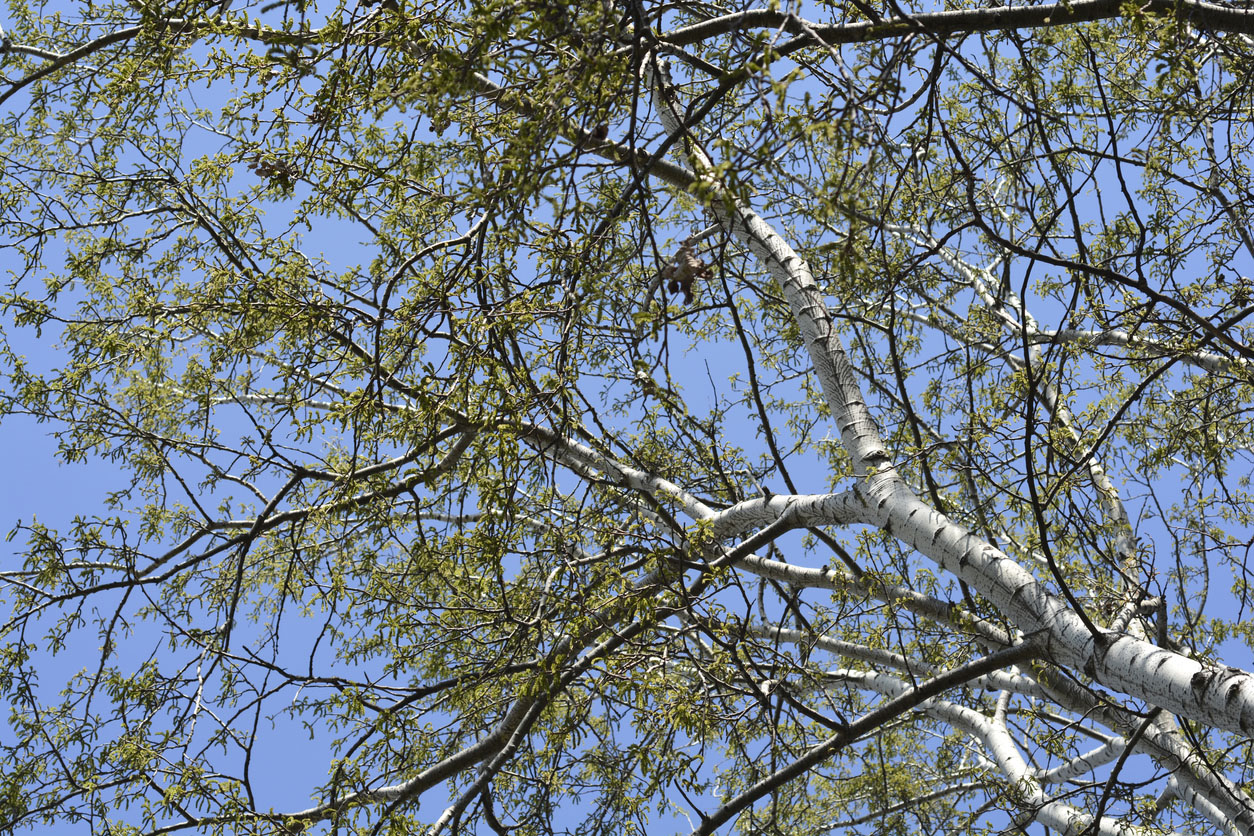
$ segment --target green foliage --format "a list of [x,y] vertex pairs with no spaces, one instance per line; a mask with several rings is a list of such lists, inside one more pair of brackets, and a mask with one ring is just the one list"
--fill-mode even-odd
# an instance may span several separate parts
[[[8,510],[0,690],[11,709],[0,743],[0,832],[411,833],[645,833],[694,826],[825,745],[826,758],[737,807],[724,833],[987,832],[1040,825],[1044,797],[1141,828],[1199,832],[1218,825],[1162,791],[1176,763],[1157,750],[1054,787],[1041,776],[1115,735],[1130,736],[1149,707],[1051,656],[995,681],[966,682],[847,741],[848,725],[910,688],[991,652],[1023,626],[978,589],[923,556],[904,531],[869,525],[783,497],[902,484],[1103,626],[1217,663],[1254,647],[1247,623],[1251,426],[1251,48],[1247,37],[1152,3],[1097,20],[930,31],[929,7],[824,4],[726,19],[700,4],[517,2],[68,3],[56,10],[11,0],[0,51],[0,217],[3,264],[0,414],[16,432],[39,421],[68,465],[105,461],[117,476],[94,508]],[[891,459],[866,465],[849,446],[803,314],[833,323],[851,402],[868,404]],[[275,724],[302,729],[325,757],[303,807],[281,808],[251,762],[276,758]],[[1249,740],[1195,720],[1163,732],[1236,787],[1249,779]],[[816,288],[801,309],[769,259],[727,219],[751,208],[806,261]],[[682,134],[667,135],[648,78],[659,47],[673,62]],[[997,758],[980,722],[1011,736],[1028,773]]]

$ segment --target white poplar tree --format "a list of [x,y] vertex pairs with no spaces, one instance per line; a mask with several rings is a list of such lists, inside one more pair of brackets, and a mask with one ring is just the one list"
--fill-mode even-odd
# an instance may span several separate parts
[[[112,462],[122,482],[57,529],[38,508],[11,509],[0,688],[13,709],[0,741],[0,830],[112,833],[870,833],[1253,833],[1254,700],[1248,582],[1254,289],[1249,150],[1254,122],[1254,16],[1238,3],[1085,0],[1039,5],[768,4],[511,2],[73,3],[36,9],[12,0],[3,42],[0,226],[6,268],[0,406],[12,438],[35,418],[55,434],[64,460]],[[303,806],[279,805],[284,744],[275,724],[299,725],[316,740],[319,760]]]

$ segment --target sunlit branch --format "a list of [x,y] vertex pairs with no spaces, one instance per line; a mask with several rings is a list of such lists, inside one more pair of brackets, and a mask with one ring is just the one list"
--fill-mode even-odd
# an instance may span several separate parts
[[902,683],[899,693],[886,701],[880,706],[852,722],[846,728],[806,751],[804,755],[757,782],[703,818],[701,825],[693,831],[694,836],[709,836],[748,807],[777,788],[803,775],[861,737],[927,702],[952,687],[970,681],[996,669],[1032,658],[1038,652],[1030,642],[1001,650],[910,688]]
[[[1198,759],[1192,746],[1182,738],[1175,723],[1160,714],[1157,720],[1137,742],[1136,749],[1150,755],[1159,765],[1192,793],[1189,797],[1200,799],[1210,806],[1223,810],[1225,821],[1233,823],[1244,832],[1254,828],[1254,804],[1242,788]],[[1078,716],[1083,716],[1112,730],[1127,739],[1138,729],[1143,718],[1110,703],[1056,669],[1042,666],[1032,674],[1049,695],[1052,701]]]
[[[1002,692],[995,715],[990,718],[966,707],[937,698],[922,703],[918,708],[936,716],[982,741],[992,761],[1010,784],[1020,793],[1025,812],[1020,826],[1034,819],[1064,832],[1077,833],[1092,825],[1092,817],[1069,804],[1049,797],[1041,786],[1046,782],[1025,761],[1005,724],[1004,710],[1009,692]],[[891,698],[909,692],[909,685],[886,674],[872,672],[846,671],[840,673],[838,678],[864,688],[870,688]],[[1097,832],[1110,835],[1131,832],[1148,834],[1154,832],[1132,827],[1113,818],[1103,817]]]
[[997,782],[990,780],[978,780],[946,785],[939,788],[891,805],[875,809],[855,818],[838,820],[827,823],[811,831],[816,834],[828,834],[831,830],[850,828],[881,821],[895,813],[919,807],[950,795],[963,795],[996,786]]
[[[779,50],[791,50],[797,42],[807,43],[813,32],[826,45],[852,44],[889,39],[915,33],[939,37],[975,33],[1063,26],[1119,17],[1125,14],[1124,6],[1114,0],[1079,0],[1079,2],[1028,6],[1011,5],[911,14],[874,21],[829,25],[805,21],[791,13],[767,9],[747,10],[707,20],[665,33],[661,39],[664,43],[679,46],[696,44],[711,38],[733,32],[758,29],[784,32],[798,38],[782,45]],[[1165,0],[1151,0],[1136,7],[1138,14],[1186,18],[1200,28],[1254,34],[1254,15],[1246,8],[1196,0],[1187,0],[1179,4]]]
[[[1037,322],[1023,302],[1013,295],[998,294],[993,291],[994,278],[988,270],[971,266],[948,247],[923,230],[895,224],[882,224],[886,230],[913,242],[938,255],[961,275],[990,313],[1000,321],[1012,337],[1026,339],[1027,347],[1024,358],[998,349],[995,354],[1017,369],[1026,371],[1032,376],[1036,389],[1036,394],[1070,435],[1076,445],[1083,443],[1083,434],[1053,381],[1035,377],[1035,369],[1044,368],[1045,358],[1035,338],[1041,333]],[[1120,569],[1126,595],[1133,596],[1138,593],[1139,573],[1135,536],[1124,504],[1097,455],[1089,455],[1085,463],[1100,503],[1109,521],[1115,528],[1114,546],[1121,562]]]
[[1177,358],[1182,362],[1212,373],[1223,373],[1233,374],[1249,369],[1249,364],[1244,358],[1230,358],[1203,350],[1170,345],[1160,340],[1131,335],[1119,328],[1099,331],[1078,329],[1039,329],[1029,336],[1030,341],[1039,344],[1057,344],[1076,343],[1086,346],[1112,346],[1127,349],[1130,356],[1148,358]]
[[[978,590],[1024,631],[1040,637],[1047,654],[1063,665],[1087,670],[1101,681],[1187,716],[1206,717],[1204,721],[1248,736],[1254,733],[1254,679],[1242,671],[1212,669],[1131,636],[1094,633],[1093,626],[1006,556],[918,500],[891,468],[876,465],[868,475],[866,493],[860,493],[866,515],[861,521],[890,532]],[[836,337],[811,339],[812,328],[824,329],[810,308],[827,311],[805,263],[756,216],[735,204],[735,198],[716,195],[711,208],[728,212],[732,232],[747,242],[780,283],[806,338],[812,361],[853,462],[884,462],[883,446]],[[660,114],[671,136],[680,135],[679,110],[669,99],[669,83],[664,79],[650,81]],[[688,145],[697,171],[709,171],[710,160],[695,142]],[[1158,675],[1149,683],[1131,673],[1151,657]],[[843,377],[837,382],[832,372],[841,368]]]
[[1225,811],[1193,787],[1179,780],[1176,774],[1169,777],[1167,786],[1159,800],[1159,810],[1173,796],[1200,813],[1226,836],[1247,836],[1249,831],[1226,816]]
[[1047,771],[1040,772],[1035,776],[1043,784],[1064,783],[1091,773],[1099,767],[1117,760],[1124,752],[1127,742],[1121,737],[1114,737],[1106,743]]
[[[938,676],[942,673],[936,666],[914,659],[910,659],[887,650],[868,647],[821,634],[808,633],[779,626],[755,625],[749,627],[749,634],[765,639],[821,649],[840,656],[886,667],[896,668],[912,675]],[[1037,698],[1046,698],[1046,692],[1031,678],[1018,673],[998,670],[980,677],[972,682],[973,687],[989,690],[1004,691]]]

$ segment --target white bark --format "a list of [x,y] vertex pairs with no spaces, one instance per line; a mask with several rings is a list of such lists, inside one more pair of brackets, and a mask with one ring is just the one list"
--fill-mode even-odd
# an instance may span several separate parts
[[[892,465],[843,348],[832,325],[822,296],[805,261],[757,214],[726,194],[712,206],[719,223],[754,253],[777,282],[797,322],[816,375],[859,479],[852,491],[837,495],[827,504],[813,500],[804,507],[826,509],[830,515],[816,524],[849,524],[851,506],[857,507],[856,520],[890,533],[978,591],[1027,636],[1042,643],[1047,658],[1058,666],[1082,672],[1108,687],[1203,724],[1254,737],[1254,677],[1240,669],[1210,667],[1132,636],[1107,632],[1092,633],[1066,603],[1010,557],[919,500]],[[668,78],[650,80],[658,112],[668,133],[684,131]],[[711,160],[694,144],[688,150],[698,178],[714,189]],[[783,513],[798,503],[774,499],[757,507]]]
[[1115,737],[1106,743],[1048,771],[1037,773],[1036,778],[1043,784],[1063,783],[1091,773],[1097,768],[1117,760],[1126,749],[1126,741],[1121,737]]
[[[1021,827],[1034,820],[1052,829],[1077,836],[1092,826],[1092,816],[1071,805],[1051,797],[1044,791],[1041,779],[1024,759],[1005,725],[1004,717],[988,717],[971,709],[936,697],[920,704],[918,709],[974,737],[981,742],[988,757],[1016,790],[1025,815],[1016,823]],[[883,673],[859,671],[836,671],[831,673],[846,684],[874,691],[890,698],[906,693],[912,688],[909,684]],[[1146,834],[1150,831],[1130,826],[1112,817],[1102,816],[1097,832],[1101,834]]]
[[[1095,638],[1067,605],[1008,556],[920,501],[890,464],[888,454],[824,304],[823,297],[805,261],[751,209],[737,206],[728,195],[715,209],[720,221],[757,256],[779,284],[801,331],[817,377],[861,481],[854,489],[860,520],[892,534],[980,592],[1025,634],[1039,638],[1055,663],[1088,674],[1102,684],[1205,724],[1254,737],[1254,676],[1235,668],[1217,669],[1127,635],[1103,634]],[[669,133],[681,130],[677,109],[660,93],[658,110]],[[823,523],[848,524],[848,494],[841,494],[838,511]],[[699,172],[713,168],[702,151],[691,152]]]

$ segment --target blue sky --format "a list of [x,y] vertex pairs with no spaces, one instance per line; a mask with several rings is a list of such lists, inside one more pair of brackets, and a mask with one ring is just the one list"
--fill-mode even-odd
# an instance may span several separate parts
[[[5,484],[0,502],[0,524],[7,530],[19,519],[28,524],[37,518],[40,523],[61,529],[68,526],[75,515],[93,515],[104,511],[99,499],[106,491],[119,487],[119,477],[106,462],[66,465],[56,460],[50,425],[40,425],[22,416],[13,416],[0,425],[0,458],[12,474]],[[327,750],[296,723],[261,735],[264,745],[255,753],[254,774],[267,795],[259,800],[263,805],[291,811],[307,806],[309,789],[325,777],[328,764]],[[357,259],[361,249],[354,232],[339,232],[329,226],[308,237],[325,253],[335,253],[338,261],[348,264]],[[28,332],[8,331],[8,336],[39,366],[57,365],[56,334],[49,328],[38,341]],[[46,668],[44,685],[52,687],[58,677],[95,662],[94,635],[83,635],[81,645]],[[688,389],[700,400],[709,387],[706,377],[707,356],[696,352],[674,360],[672,366],[688,377]],[[819,490],[828,475],[817,467],[797,471],[800,490]],[[1234,647],[1233,661],[1249,666],[1249,651]],[[1219,577],[1212,585],[1212,595],[1221,595],[1226,584]],[[714,360],[722,360],[733,354],[720,345]],[[1141,530],[1143,538],[1157,539],[1152,525]],[[721,384],[720,368],[711,375]],[[142,644],[143,653],[151,646],[151,641]],[[300,620],[294,620],[298,640]],[[438,804],[433,795],[428,804]]]

